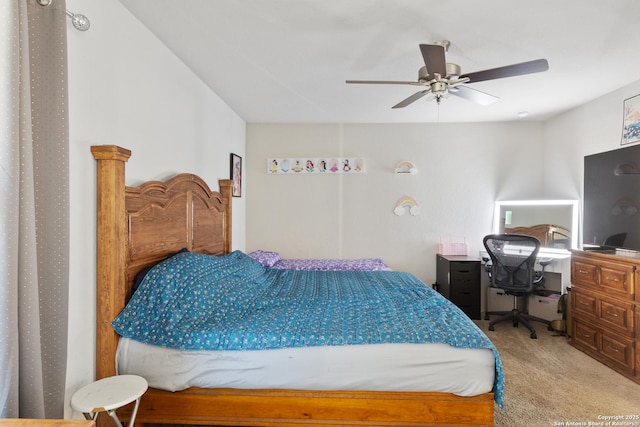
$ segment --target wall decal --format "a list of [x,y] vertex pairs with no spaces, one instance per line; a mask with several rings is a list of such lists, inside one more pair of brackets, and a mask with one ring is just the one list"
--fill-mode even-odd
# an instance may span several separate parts
[[402,196],[398,201],[394,210],[394,214],[398,216],[403,215],[407,210],[412,216],[416,216],[420,214],[420,208],[418,204],[415,199],[409,196]]
[[340,173],[345,174],[356,174],[365,172],[365,163],[363,158],[355,157],[344,158],[332,157],[306,158],[303,157],[299,158],[267,158],[267,174],[323,174],[327,175]]
[[417,169],[414,164],[408,161],[400,161],[396,166],[394,170],[395,173],[406,173],[415,174],[417,173]]

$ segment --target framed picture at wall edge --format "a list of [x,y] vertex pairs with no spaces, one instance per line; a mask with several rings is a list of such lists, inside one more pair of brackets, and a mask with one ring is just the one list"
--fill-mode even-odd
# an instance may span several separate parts
[[621,145],[623,145],[640,141],[640,95],[635,96],[624,100],[623,113],[623,131]]
[[242,197],[242,157],[236,154],[231,153],[230,158],[230,179],[233,180],[232,195],[234,197]]

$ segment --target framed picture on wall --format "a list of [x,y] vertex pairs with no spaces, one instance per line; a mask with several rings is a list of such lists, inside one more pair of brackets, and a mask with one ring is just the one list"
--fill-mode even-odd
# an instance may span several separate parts
[[234,197],[242,197],[242,157],[236,154],[231,153],[230,158],[230,179],[233,180],[232,195]]
[[635,96],[625,100],[624,103],[623,131],[621,144],[623,145],[640,141],[640,95]]

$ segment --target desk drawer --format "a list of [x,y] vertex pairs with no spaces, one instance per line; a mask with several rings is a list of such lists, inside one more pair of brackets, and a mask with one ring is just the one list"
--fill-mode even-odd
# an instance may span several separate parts
[[477,284],[480,272],[479,263],[461,262],[452,263],[450,273],[450,281],[452,284],[456,284],[473,283]]
[[455,304],[459,306],[466,305],[471,305],[476,304],[480,296],[478,288],[471,290],[454,289],[450,295],[451,301]]

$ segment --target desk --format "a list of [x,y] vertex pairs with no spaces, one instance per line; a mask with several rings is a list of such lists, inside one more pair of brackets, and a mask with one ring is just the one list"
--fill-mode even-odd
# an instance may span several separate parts
[[[538,254],[538,260],[550,258],[552,261],[545,269],[545,289],[555,293],[564,294],[571,285],[570,263],[571,259],[571,252],[564,250],[560,250],[548,248],[541,248]],[[488,276],[483,265],[481,277],[482,289],[482,312],[486,313],[485,317],[490,313],[509,311],[513,308],[513,300],[511,297],[497,296],[495,290],[491,290]],[[483,259],[489,259],[488,253],[484,249],[479,252],[479,258]],[[526,311],[526,301],[522,301],[519,309]],[[541,267],[537,261],[536,270],[541,270]]]

